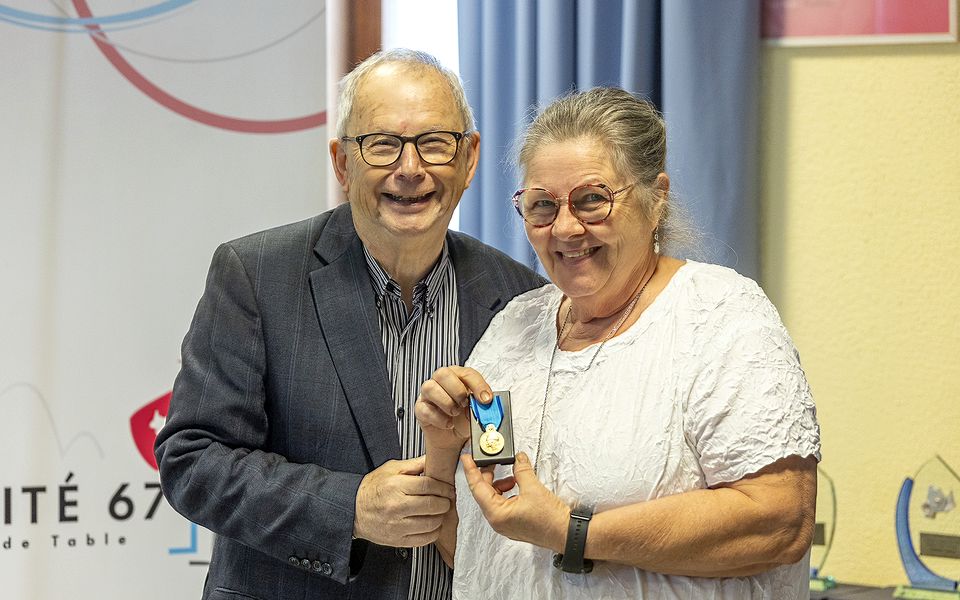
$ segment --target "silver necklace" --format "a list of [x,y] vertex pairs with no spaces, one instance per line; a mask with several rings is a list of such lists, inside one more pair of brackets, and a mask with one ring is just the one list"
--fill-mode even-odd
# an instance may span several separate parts
[[[567,312],[563,323],[559,331],[556,343],[553,348],[548,369],[548,373],[543,402],[534,465],[535,472],[539,472],[539,461],[545,415],[551,387],[554,362],[564,333],[569,322],[572,311],[572,306]],[[635,306],[652,278],[652,274],[621,314],[617,322],[601,341],[593,355],[584,372],[589,371],[603,347],[615,335]]]

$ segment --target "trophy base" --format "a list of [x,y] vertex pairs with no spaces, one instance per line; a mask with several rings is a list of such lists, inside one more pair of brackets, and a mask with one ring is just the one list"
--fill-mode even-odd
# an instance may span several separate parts
[[960,591],[951,591],[916,588],[901,585],[897,587],[893,594],[893,598],[898,598],[912,600],[960,600]]
[[809,588],[811,592],[823,592],[835,588],[837,585],[833,577],[810,577]]

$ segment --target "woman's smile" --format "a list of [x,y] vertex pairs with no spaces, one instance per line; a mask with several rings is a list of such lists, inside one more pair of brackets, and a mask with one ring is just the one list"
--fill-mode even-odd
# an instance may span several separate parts
[[576,259],[591,256],[596,252],[600,250],[600,247],[591,247],[580,250],[572,251],[556,251],[563,259]]

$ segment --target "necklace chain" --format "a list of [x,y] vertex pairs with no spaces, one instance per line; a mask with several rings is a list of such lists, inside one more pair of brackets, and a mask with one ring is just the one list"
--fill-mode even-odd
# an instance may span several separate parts
[[[546,409],[551,387],[554,362],[561,343],[562,337],[569,323],[572,310],[572,305],[568,310],[557,336],[557,341],[553,348],[548,369],[548,373],[543,402],[534,464],[534,472],[539,472],[539,465],[540,453]],[[650,281],[652,275],[643,285],[624,310],[615,324],[599,344],[584,372],[590,369],[607,341],[614,337],[626,319],[633,310]]]

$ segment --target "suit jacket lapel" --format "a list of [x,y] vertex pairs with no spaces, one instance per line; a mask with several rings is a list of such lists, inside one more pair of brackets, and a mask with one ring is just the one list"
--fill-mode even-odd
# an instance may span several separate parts
[[481,248],[471,250],[467,248],[462,238],[448,233],[447,241],[456,274],[458,297],[459,323],[459,363],[463,365],[495,314],[505,302],[500,291],[505,288],[505,283],[498,275],[497,270],[487,268],[484,263],[490,258],[485,256]]
[[349,206],[344,206],[334,212],[315,246],[315,252],[325,265],[309,274],[317,316],[338,376],[374,468],[401,455],[391,391],[379,329],[374,296],[363,254],[362,245],[354,230]]

